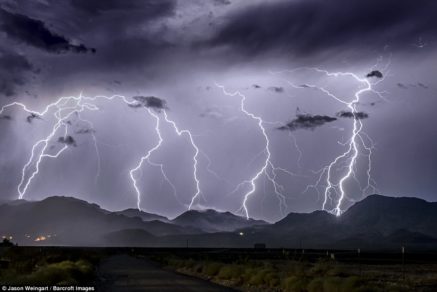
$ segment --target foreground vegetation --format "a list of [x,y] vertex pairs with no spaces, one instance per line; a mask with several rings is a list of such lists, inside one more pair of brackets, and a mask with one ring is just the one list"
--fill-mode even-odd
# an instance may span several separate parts
[[151,257],[163,265],[180,273],[191,275],[212,281],[219,284],[235,288],[244,291],[298,291],[321,292],[384,291],[433,291],[437,284],[437,275],[435,275],[435,266],[428,269],[429,275],[417,271],[416,275],[403,276],[402,267],[398,266],[364,266],[353,264],[342,264],[328,257],[322,258],[315,262],[311,262],[300,259],[276,260],[253,260],[241,258],[230,261],[209,260],[208,258],[188,258],[169,254]]
[[304,252],[297,250],[215,249],[117,248],[22,247],[10,244],[4,245],[0,244],[0,284],[23,285],[96,285],[98,291],[106,291],[103,287],[112,281],[98,270],[101,260],[112,255],[127,254],[139,258],[151,259],[172,270],[201,278],[242,291],[256,292],[261,291],[300,291],[334,292],[351,291],[436,291],[437,283],[437,253],[433,252],[415,253],[407,254],[405,262],[398,254],[386,252],[361,253],[360,257],[349,251],[331,251],[309,250]]
[[0,283],[12,285],[77,285],[94,283],[95,279],[96,265],[99,263],[100,255],[94,252],[75,250],[69,250],[57,248],[24,248],[12,246],[13,247],[0,247],[0,256],[3,266],[0,270]]

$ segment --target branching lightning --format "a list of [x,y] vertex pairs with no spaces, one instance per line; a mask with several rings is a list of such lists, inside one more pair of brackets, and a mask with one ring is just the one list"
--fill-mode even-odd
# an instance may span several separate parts
[[[91,111],[97,111],[101,109],[94,103],[101,98],[110,101],[116,99],[120,99],[126,104],[133,107],[137,107],[138,103],[136,100],[128,100],[125,96],[116,95],[108,97],[106,96],[84,97],[82,94],[77,97],[62,97],[46,106],[44,110],[39,112],[28,108],[24,103],[18,102],[14,102],[3,106],[0,110],[0,116],[9,108],[14,107],[19,107],[27,113],[36,117],[44,117],[52,113],[55,119],[55,123],[46,137],[37,141],[32,147],[31,154],[21,172],[21,178],[17,188],[19,199],[23,199],[28,191],[29,187],[34,179],[40,173],[40,165],[45,158],[58,158],[62,153],[68,149],[69,145],[65,144],[55,153],[50,153],[50,143],[54,141],[54,137],[59,131],[63,131],[63,137],[66,138],[69,132],[69,120],[75,113],[80,121],[87,124],[90,128],[89,132],[92,136],[97,157],[97,171],[95,179],[96,184],[100,173],[101,163],[101,159],[97,144],[97,139],[94,133],[94,125],[89,121],[81,117],[80,113],[86,110]],[[151,159],[152,154],[159,149],[164,141],[161,132],[160,125],[161,119],[159,115],[159,111],[155,111],[151,108],[146,107],[147,112],[155,121],[155,132],[158,138],[158,142],[154,147],[147,151],[145,155],[141,157],[135,167],[129,170],[129,174],[137,200],[137,208],[141,211],[141,199],[142,195],[138,184],[137,173],[146,161],[151,166],[159,167],[163,177],[170,186],[176,199],[181,203],[178,198],[175,185],[171,182],[164,170],[164,164],[153,162]],[[179,130],[175,122],[169,119],[167,114],[164,110],[165,121],[171,125],[179,136],[186,134],[189,138],[191,144],[195,150],[195,155],[193,156],[194,176],[196,187],[196,194],[192,197],[189,207],[190,209],[197,198],[201,193],[200,188],[200,181],[198,177],[198,161],[199,149],[195,143],[192,135],[189,130]]]
[[245,193],[241,209],[244,213],[247,219],[251,218],[248,210],[247,203],[251,195],[252,195],[257,191],[256,183],[263,174],[271,183],[275,193],[280,203],[280,210],[282,215],[287,207],[286,197],[283,193],[285,188],[280,184],[276,180],[279,171],[291,175],[295,174],[283,168],[277,167],[271,162],[270,140],[268,136],[264,125],[266,122],[260,117],[248,111],[245,106],[246,96],[238,91],[232,93],[227,91],[223,85],[216,84],[217,87],[221,89],[224,94],[231,97],[240,96],[240,111],[250,118],[256,121],[259,128],[265,140],[265,147],[261,153],[265,153],[265,159],[263,165],[251,179],[241,182],[232,193],[236,192],[237,190],[246,185],[249,185],[249,190]]
[[188,130],[184,129],[185,130],[180,130],[175,122],[169,118],[167,112],[163,110],[165,121],[171,125],[174,129],[178,136],[180,136],[184,134],[187,135],[192,146],[195,151],[195,153],[193,156],[193,175],[195,182],[196,187],[196,191],[192,198],[191,199],[189,206],[189,211],[192,208],[194,203],[198,198],[201,194],[200,185],[200,181],[198,177],[198,156],[200,152],[199,148],[198,147],[195,142],[194,142],[192,133]]
[[[137,184],[137,181],[135,177],[135,173],[139,171],[143,165],[144,161],[151,163],[150,161],[150,157],[154,151],[155,152],[162,144],[163,140],[160,130],[160,119],[158,115],[152,110],[151,109],[147,109],[148,113],[156,120],[155,129],[156,133],[158,137],[158,142],[154,147],[147,151],[146,155],[140,158],[140,159],[138,163],[134,168],[129,171],[131,180],[132,180],[133,184],[137,197],[137,207],[140,211],[141,209],[141,192]],[[162,167],[161,166],[161,170],[164,175],[164,176],[168,181],[168,179],[164,172]],[[172,186],[174,185],[170,183]]]
[[[361,156],[366,157],[367,161],[366,175],[368,184],[362,189],[363,195],[376,190],[375,183],[371,176],[372,168],[372,156],[374,148],[374,142],[363,130],[363,123],[359,117],[357,107],[365,93],[372,93],[384,100],[383,92],[375,91],[374,86],[383,80],[383,78],[373,83],[367,77],[361,77],[351,72],[331,72],[317,68],[299,68],[292,70],[287,70],[271,73],[276,74],[294,73],[299,70],[311,70],[328,78],[351,78],[360,85],[351,100],[345,100],[324,87],[308,84],[298,85],[286,80],[289,85],[297,89],[316,89],[342,105],[353,115],[352,130],[349,137],[345,143],[337,142],[346,149],[337,156],[328,164],[315,173],[319,174],[316,183],[307,187],[318,190],[323,186],[323,199],[322,208],[338,216],[342,214],[344,201],[348,198],[346,188],[349,180],[353,179],[359,183],[356,174],[357,163]],[[65,143],[54,151],[51,146],[59,132],[66,140],[71,130],[71,123],[69,119],[76,115],[77,119],[94,129],[92,122],[82,118],[81,113],[88,111],[92,112],[101,110],[96,102],[101,99],[109,101],[117,99],[134,108],[139,107],[138,100],[130,100],[121,95],[86,97],[80,95],[75,97],[62,97],[46,106],[42,111],[31,110],[24,103],[14,102],[0,107],[0,116],[10,107],[18,107],[33,117],[54,119],[50,132],[43,138],[35,142],[32,146],[30,156],[21,170],[21,178],[17,187],[18,198],[23,200],[33,181],[40,172],[41,164],[46,158],[59,158],[71,145]],[[175,197],[179,201],[176,188],[167,175],[163,164],[154,162],[151,157],[165,143],[161,132],[162,122],[170,125],[178,136],[186,136],[194,151],[192,160],[193,164],[193,177],[195,185],[195,191],[188,205],[188,209],[192,209],[196,202],[202,194],[199,176],[199,156],[204,155],[208,162],[207,171],[219,179],[219,175],[210,169],[211,160],[197,146],[190,130],[179,128],[175,121],[170,118],[165,108],[156,108],[144,105],[148,115],[155,121],[154,129],[158,139],[152,148],[145,151],[133,168],[129,170],[129,175],[137,201],[137,208],[141,210],[142,193],[139,184],[139,174],[145,162],[152,166],[160,168],[162,176],[171,188]],[[223,85],[215,84],[227,96],[240,98],[239,111],[256,123],[265,142],[264,148],[257,157],[264,155],[263,163],[252,177],[239,183],[232,193],[244,188],[246,190],[240,211],[249,219],[248,201],[257,190],[258,181],[264,176],[266,180],[271,183],[274,192],[279,202],[281,214],[288,208],[286,200],[285,187],[278,182],[279,173],[295,176],[295,174],[284,168],[275,166],[272,161],[271,143],[265,125],[278,123],[266,121],[246,108],[246,96],[239,91],[228,92]],[[90,131],[93,140],[97,158],[97,170],[95,178],[96,185],[100,175],[101,159],[96,136],[94,131]],[[301,168],[302,152],[297,143],[296,138],[291,132],[289,138],[298,152],[298,167]]]
[[[288,70],[277,72],[271,72],[275,74],[292,73],[301,70],[313,70],[328,77],[350,77],[362,85],[354,94],[354,98],[350,101],[344,100],[325,88],[314,85],[297,85],[288,80],[284,80],[292,87],[298,89],[310,88],[318,90],[347,107],[353,115],[353,120],[351,136],[344,145],[347,149],[338,156],[330,163],[317,172],[320,175],[316,183],[306,188],[312,187],[317,190],[324,177],[326,184],[324,190],[324,196],[322,208],[338,216],[342,214],[342,204],[347,197],[345,188],[345,184],[352,176],[356,181],[355,169],[359,155],[367,156],[368,161],[367,172],[367,185],[363,190],[363,194],[369,190],[376,190],[375,183],[371,176],[372,165],[371,160],[372,151],[374,144],[370,138],[363,130],[363,123],[357,116],[357,107],[363,94],[370,92],[376,94],[379,98],[384,99],[383,92],[376,91],[369,80],[361,77],[351,72],[331,72],[317,68],[300,68],[292,70]],[[335,183],[332,175],[336,166],[339,170],[346,169],[345,173]],[[328,201],[334,201],[333,195],[337,195],[336,202],[333,209],[327,209]],[[360,152],[362,147],[366,153]],[[378,84],[382,80],[373,84]]]

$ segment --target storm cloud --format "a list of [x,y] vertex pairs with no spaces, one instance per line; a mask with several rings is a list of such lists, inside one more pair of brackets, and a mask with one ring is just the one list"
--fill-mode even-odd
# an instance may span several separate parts
[[365,119],[369,117],[369,114],[364,112],[357,112],[353,113],[350,111],[341,111],[336,114],[336,116],[342,118],[354,118],[358,120]]
[[209,41],[209,46],[224,46],[236,49],[244,54],[253,55],[269,51],[278,51],[288,53],[293,52],[298,55],[312,55],[331,49],[336,53],[342,50],[353,49],[381,49],[388,44],[396,49],[406,49],[405,45],[410,44],[417,40],[418,35],[425,39],[433,38],[437,31],[437,19],[434,14],[437,9],[437,2],[432,0],[410,1],[400,1],[392,0],[380,1],[376,0],[362,1],[354,1],[352,5],[349,0],[334,0],[330,1],[318,0],[300,0],[296,1],[278,1],[259,4],[235,13],[230,17],[230,21]]
[[25,56],[19,54],[8,49],[0,49],[0,94],[8,97],[16,94],[16,90],[27,83],[28,79],[30,73],[35,73],[35,69],[34,67]]
[[383,74],[378,70],[374,70],[370,72],[365,76],[368,78],[376,77],[377,78],[383,78]]
[[282,93],[284,92],[284,88],[282,87],[276,86],[272,86],[268,88],[270,90],[277,93]]
[[297,118],[296,118],[292,120],[285,125],[278,128],[280,130],[284,130],[295,131],[300,129],[307,130],[313,130],[318,127],[322,126],[327,123],[333,122],[337,120],[337,118],[324,115],[297,114]]
[[41,117],[39,115],[32,113],[26,117],[26,121],[29,123],[32,123],[34,119],[41,119]]
[[77,145],[76,141],[75,140],[72,136],[68,135],[65,137],[59,137],[58,140],[59,143],[64,144],[68,146],[72,146],[76,147]]
[[48,26],[42,21],[30,18],[24,15],[8,12],[7,10],[0,8],[0,29],[7,34],[7,36],[15,40],[26,44],[49,52],[60,53],[70,51],[81,53],[90,51],[95,52],[95,49],[89,49],[82,44],[74,44],[64,37],[50,30]]
[[151,96],[133,96],[135,97],[131,97],[138,102],[137,104],[129,105],[130,106],[135,108],[143,106],[149,108],[155,109],[155,110],[159,111],[163,109],[168,109],[167,105],[165,100],[157,97]]
[[[67,118],[69,110],[61,111],[70,132],[65,136],[62,125],[50,141],[50,153],[68,145],[77,147],[41,165],[41,175],[31,184],[26,199],[39,199],[51,194],[72,194],[114,210],[137,206],[137,197],[128,173],[144,153],[159,141],[153,120],[149,119],[147,110],[159,112],[170,107],[169,116],[179,127],[191,132],[193,140],[199,148],[198,167],[201,193],[193,208],[214,208],[233,211],[241,206],[245,188],[238,189],[233,196],[225,196],[243,181],[253,176],[262,165],[266,142],[257,122],[242,111],[242,101],[246,111],[262,119],[271,143],[272,162],[291,171],[299,168],[302,178],[277,177],[286,194],[300,194],[317,180],[312,170],[320,169],[339,155],[352,132],[354,119],[370,118],[363,123],[363,131],[379,146],[372,152],[372,172],[382,194],[398,196],[412,194],[435,201],[437,186],[435,178],[437,140],[432,119],[435,107],[437,28],[437,2],[432,0],[405,1],[289,0],[230,0],[185,1],[169,0],[50,0],[28,1],[0,0],[0,105],[18,101],[37,113],[62,96],[101,96],[88,101],[95,105]],[[185,137],[179,137],[170,124],[162,123],[162,147],[151,155],[151,161],[161,164],[177,191],[175,195],[169,183],[154,183],[163,179],[159,168],[143,165],[144,175],[138,177],[138,187],[142,194],[141,207],[148,211],[174,217],[185,210],[197,188],[192,173],[194,149]],[[35,142],[48,136],[56,122],[55,107],[36,120],[21,108],[13,105],[7,108],[1,121],[0,158],[0,186],[5,197],[14,199],[23,166]],[[277,200],[269,198],[275,188],[261,176],[247,205],[252,216],[271,220],[280,219]],[[357,103],[364,112],[352,114],[346,105],[326,95],[325,89],[349,103],[366,84],[348,76],[329,76],[315,70],[292,70],[315,67],[332,72],[350,72],[372,83],[375,92],[364,91]],[[318,193],[311,190],[304,196],[285,196],[289,207],[284,212],[308,212],[322,208]],[[345,205],[361,196],[362,190],[352,179],[345,184],[348,199]],[[357,179],[364,184],[368,178],[364,168],[369,162],[360,154],[357,158]],[[118,98],[107,99],[102,96],[125,96],[131,101],[129,107]],[[307,111],[289,112],[297,106]],[[340,167],[335,172],[335,178],[344,170]],[[213,84],[223,84],[221,91]],[[75,106],[73,100],[64,106]],[[408,143],[399,143],[409,136]],[[411,156],[420,147],[419,155]],[[97,48],[93,55],[89,48]]]
[[9,115],[0,115],[0,120],[12,120],[12,117]]
[[96,132],[94,129],[88,128],[82,128],[84,129],[80,129],[74,132],[77,134],[92,134]]

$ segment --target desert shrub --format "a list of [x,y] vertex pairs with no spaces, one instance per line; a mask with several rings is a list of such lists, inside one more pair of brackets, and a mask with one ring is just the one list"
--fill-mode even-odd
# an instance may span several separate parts
[[180,266],[180,262],[181,262],[180,260],[173,257],[171,257],[167,259],[166,262],[167,265],[172,267],[179,268]]
[[259,286],[264,284],[264,281],[266,274],[267,276],[268,270],[264,269],[261,270],[255,271],[250,278],[249,283],[251,285]]
[[210,277],[217,275],[221,268],[223,264],[215,262],[211,262],[209,263],[205,263],[205,264],[202,270],[202,273],[206,274],[208,276],[212,276]]
[[313,275],[319,276],[323,276],[327,274],[333,267],[331,262],[327,260],[319,260],[318,262],[314,264],[314,266],[310,269],[310,273]]
[[47,265],[40,267],[34,272],[29,275],[22,277],[16,279],[16,282],[24,284],[31,284],[36,285],[40,284],[49,285],[72,285],[86,282],[92,280],[93,276],[93,268],[91,264],[83,260],[80,260],[76,262],[68,261],[64,261]]
[[269,287],[274,288],[274,287],[278,287],[280,283],[280,279],[277,273],[275,272],[271,272],[267,273],[264,279],[264,283]]
[[184,265],[184,267],[188,268],[186,269],[191,269],[196,265],[196,261],[194,261],[191,257],[190,259],[183,261]]
[[306,264],[299,262],[293,262],[289,264],[288,264],[286,268],[287,271],[292,275],[303,277],[305,277],[307,274],[307,270],[308,268]]
[[226,265],[222,266],[218,274],[218,278],[223,279],[229,279],[238,278],[241,276],[242,272],[242,267],[238,265],[233,264],[231,265]]
[[361,285],[362,284],[358,276],[351,276],[350,277],[344,278],[342,280],[341,287],[341,291],[346,291],[344,292],[352,291],[356,291]]
[[316,277],[318,278],[313,278],[308,285],[307,289],[308,289],[309,292],[319,292],[323,291],[323,278],[322,278]]
[[337,277],[325,277],[323,283],[323,291],[326,292],[338,292],[342,290],[340,290],[341,284],[341,278]]
[[305,277],[293,276],[292,276],[285,278],[285,279],[282,284],[284,291],[301,292],[307,291],[308,279]]
[[256,268],[254,268],[248,265],[244,265],[246,266],[243,266],[243,270],[242,274],[243,280],[245,283],[248,283],[251,278],[252,277],[255,272],[256,274]]

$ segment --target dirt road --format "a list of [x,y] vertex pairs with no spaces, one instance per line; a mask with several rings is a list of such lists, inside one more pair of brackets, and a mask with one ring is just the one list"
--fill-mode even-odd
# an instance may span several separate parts
[[187,276],[182,275],[161,269],[156,265],[146,260],[136,258],[126,255],[116,255],[105,260],[101,263],[99,271],[100,276],[104,281],[99,290],[110,291],[171,291],[187,291],[212,292],[225,291],[229,292],[234,290],[219,286],[209,282]]

